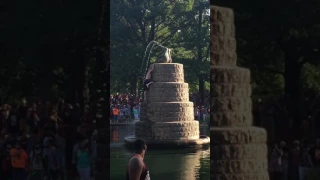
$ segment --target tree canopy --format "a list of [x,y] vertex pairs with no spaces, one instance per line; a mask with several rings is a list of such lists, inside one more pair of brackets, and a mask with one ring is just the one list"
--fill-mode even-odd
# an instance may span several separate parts
[[[209,6],[208,1],[200,0],[173,1],[171,0],[156,0],[152,1],[142,0],[137,1],[133,0],[110,0],[110,6],[111,10],[110,15],[110,58],[111,62],[110,67],[110,74],[111,92],[130,92],[135,94],[139,87],[139,78],[145,75],[141,71],[142,62],[146,47],[150,41],[154,40],[165,46],[173,49],[173,61],[183,63],[185,68],[186,80],[191,86],[193,91],[199,91],[199,78],[203,86],[209,79],[209,14],[208,12]],[[153,61],[157,54],[157,48],[150,60]],[[210,88],[206,87],[207,91]]]
[[84,89],[89,88],[99,88],[106,95],[97,95],[107,97],[108,92],[105,84],[108,78],[107,57],[107,38],[109,33],[106,22],[108,10],[107,1],[65,1],[61,2],[53,1],[42,1],[32,2],[19,0],[17,1],[9,1],[5,3],[6,13],[2,12],[2,26],[1,41],[4,53],[1,53],[2,63],[0,67],[0,78],[2,82],[0,86],[0,96],[3,102],[12,101],[22,96],[39,96],[45,99],[53,99],[59,97],[65,98],[72,102],[83,100]]

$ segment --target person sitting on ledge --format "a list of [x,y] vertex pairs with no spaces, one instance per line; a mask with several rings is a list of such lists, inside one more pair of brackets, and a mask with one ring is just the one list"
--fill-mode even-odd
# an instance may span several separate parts
[[154,82],[151,78],[151,74],[153,70],[153,63],[149,68],[144,81],[144,86],[143,84],[144,88],[144,99],[147,100],[146,93],[149,89],[150,85]]

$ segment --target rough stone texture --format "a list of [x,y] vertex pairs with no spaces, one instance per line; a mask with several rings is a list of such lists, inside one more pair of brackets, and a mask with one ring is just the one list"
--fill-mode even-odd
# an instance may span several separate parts
[[162,82],[156,82],[150,85],[150,88],[152,85],[152,87],[147,93],[147,99],[151,102],[182,102],[189,101],[189,87],[187,83],[176,82],[172,83]]
[[210,87],[211,98],[212,97],[250,97],[252,93],[251,86],[251,84],[247,83],[216,83],[215,85]]
[[269,175],[268,173],[264,171],[265,172],[257,173],[239,174],[226,174],[212,173],[211,175],[211,179],[214,180],[269,180]]
[[252,108],[252,103],[251,98],[245,97],[212,97],[211,102],[211,111],[214,112],[236,111],[243,111],[250,112]]
[[215,35],[211,35],[210,40],[210,46],[212,50],[212,51],[217,52],[223,51],[228,52],[235,52],[237,44],[236,43],[236,39],[232,37],[219,37]]
[[231,23],[219,22],[212,22],[214,23],[210,23],[210,27],[213,32],[215,32],[216,35],[220,37],[234,37],[235,35],[235,25]]
[[140,120],[143,121],[147,121],[147,120],[159,122],[163,122],[184,121],[190,121],[194,120],[194,111],[193,107],[194,107],[192,102],[152,102],[154,103],[149,103],[147,106],[147,103],[142,103],[141,105]]
[[236,43],[235,36],[234,15],[232,9],[219,7],[215,6],[211,6],[210,16],[211,32],[211,86],[211,127],[210,131],[211,139],[211,179],[218,180],[269,180],[268,172],[267,153],[267,134],[264,129],[251,126],[253,121],[252,110],[250,76],[250,70],[235,66],[237,62],[236,53]]
[[211,139],[211,144],[217,145],[228,144],[239,144],[244,143],[242,144],[261,143],[266,143],[267,139],[267,135],[266,130],[262,128],[252,127],[231,127],[233,128],[227,127],[211,127],[210,132]]
[[154,65],[154,69],[152,75],[152,79],[156,82],[184,82],[184,75],[183,66],[182,64],[174,63],[155,63]]
[[234,67],[216,66],[211,66],[211,83],[250,83],[250,70],[245,68]]
[[148,92],[147,93],[147,102],[142,103],[141,107],[140,116],[141,121],[135,124],[135,133],[136,137],[148,140],[194,140],[199,139],[199,122],[194,120],[194,106],[192,102],[189,102],[189,87],[187,83],[184,83],[183,66],[182,64],[172,63],[168,64],[164,63],[155,63],[152,77],[155,82],[151,84]]
[[[150,110],[147,116],[149,120],[154,121],[161,122],[165,122],[182,121],[193,121],[194,119],[194,112],[193,110],[185,111],[181,111],[171,112],[171,109],[170,112],[162,113],[162,111],[152,111]],[[189,109],[191,109],[190,107]]]
[[147,119],[147,103],[143,102],[140,104],[140,121],[146,121]]
[[216,146],[212,147],[210,157],[211,155],[212,159],[219,160],[226,160],[235,159],[239,160],[244,159],[258,159],[262,157],[267,157],[268,152],[267,145],[265,144],[228,144],[226,145]]
[[[219,50],[221,51],[216,50],[212,51],[210,51],[210,59],[211,57],[210,65],[222,65],[220,66],[228,65],[235,66],[237,63],[237,56],[236,52],[232,51],[225,51]],[[212,43],[209,44],[212,46]],[[211,49],[213,49],[212,47]]]
[[[228,8],[215,6],[211,6],[210,9],[210,24],[211,22],[220,23],[225,23],[234,24],[234,13],[232,9]],[[214,34],[216,33],[214,32],[213,32]],[[212,31],[211,32],[212,34]]]
[[253,123],[253,117],[251,111],[237,111],[213,112],[212,111],[210,112],[211,116],[211,126],[223,126],[240,127],[251,126]]
[[146,139],[163,140],[172,140],[193,139],[198,139],[199,137],[199,125],[198,121],[194,121],[174,122],[164,122],[164,123],[148,121],[149,122],[140,122],[136,123],[135,129],[136,131],[136,135],[137,135]]
[[215,160],[211,161],[211,170],[213,173],[226,174],[246,174],[263,172],[268,170],[268,165],[266,157],[264,160],[257,158],[255,159],[243,159],[239,160],[235,159],[236,160],[231,159],[227,160]]

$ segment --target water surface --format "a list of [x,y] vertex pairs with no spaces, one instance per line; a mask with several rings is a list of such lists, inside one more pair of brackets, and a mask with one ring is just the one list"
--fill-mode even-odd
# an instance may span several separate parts
[[[210,179],[210,149],[195,149],[190,149],[152,150],[147,150],[145,158],[145,162],[148,167],[150,171],[150,176],[152,180],[206,180]],[[134,134],[134,128],[133,124],[128,126],[112,126],[110,133],[111,140],[110,149],[110,174],[111,180],[125,180],[125,175],[126,165],[132,153],[127,149],[123,146],[123,142],[124,137]],[[208,134],[209,130],[207,127],[200,127],[201,134]]]

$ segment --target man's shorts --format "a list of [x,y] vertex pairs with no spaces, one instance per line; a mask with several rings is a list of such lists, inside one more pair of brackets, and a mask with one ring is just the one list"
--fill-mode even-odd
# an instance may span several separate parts
[[147,86],[148,83],[152,82],[152,79],[145,79],[144,84],[144,91],[150,90],[149,89]]

